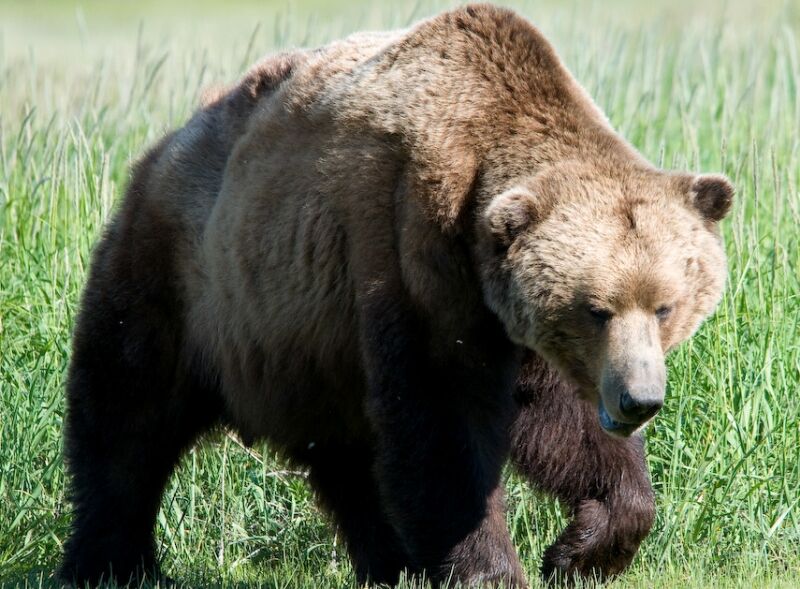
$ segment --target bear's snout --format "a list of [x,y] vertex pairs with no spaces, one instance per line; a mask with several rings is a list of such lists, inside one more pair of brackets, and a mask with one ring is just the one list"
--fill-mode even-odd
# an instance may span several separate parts
[[637,423],[643,423],[653,417],[660,409],[663,405],[664,394],[663,390],[656,387],[650,387],[642,390],[633,391],[632,393],[626,390],[620,395],[620,412],[623,417]]
[[[609,339],[599,387],[600,396],[599,413],[601,424],[606,431],[623,436],[630,435],[655,416],[665,402],[666,372],[663,353],[656,333],[649,334],[656,329],[647,316],[638,315],[613,319],[608,332]],[[647,337],[632,338],[633,334],[648,333]]]
[[602,427],[608,432],[626,437],[632,434],[656,415],[663,405],[664,401],[665,386],[664,379],[656,372],[644,376],[652,382],[643,385],[640,379],[635,379],[631,383],[624,374],[612,368],[604,371],[604,376],[600,389],[599,416]]

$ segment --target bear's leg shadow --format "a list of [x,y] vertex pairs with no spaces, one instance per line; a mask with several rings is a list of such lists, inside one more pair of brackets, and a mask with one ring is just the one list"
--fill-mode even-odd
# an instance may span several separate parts
[[560,578],[568,582],[575,576],[607,578],[623,571],[631,562],[641,542],[650,531],[655,513],[654,498],[644,457],[643,440],[638,434],[626,439],[612,437],[600,428],[596,407],[579,399],[539,357],[531,355],[518,385],[518,394],[522,409],[512,429],[512,459],[516,466],[536,487],[557,497],[571,512],[572,520],[553,545],[545,551],[541,573],[546,580]]
[[330,446],[319,444],[309,454],[310,473],[309,480],[325,509],[331,513],[344,539],[354,567],[358,583],[396,584],[402,571],[411,569],[411,562],[381,507],[376,483],[372,473],[373,459],[368,447],[350,445]]
[[422,571],[435,583],[451,579],[462,583],[522,587],[527,586],[503,516],[501,470],[507,457],[510,427],[516,411],[511,392],[518,373],[519,359],[508,346],[504,348],[502,332],[487,334],[487,339],[475,338],[473,345],[461,342],[462,358],[430,343],[422,321],[417,322],[412,307],[388,296],[374,296],[362,310],[362,352],[365,357],[369,388],[367,409],[376,437],[375,475],[383,508],[416,570]]
[[87,289],[76,332],[67,389],[67,409],[65,419],[65,458],[70,481],[69,491],[75,514],[60,573],[65,582],[92,583],[113,578],[122,583],[148,574],[158,574],[152,531],[164,486],[183,450],[218,419],[222,406],[214,385],[190,377],[191,370],[181,368],[179,358],[180,334],[175,309],[165,308],[146,296],[126,295],[123,280],[101,280],[96,276]]

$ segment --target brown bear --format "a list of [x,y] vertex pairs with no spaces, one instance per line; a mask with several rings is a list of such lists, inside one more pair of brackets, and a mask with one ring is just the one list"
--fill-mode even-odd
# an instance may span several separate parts
[[167,136],[136,164],[124,201],[96,249],[76,328],[69,380],[65,441],[75,515],[61,575],[71,581],[95,581],[110,573],[120,580],[155,570],[152,529],[164,484],[183,451],[213,426],[230,427],[247,440],[264,439],[309,472],[309,480],[346,540],[359,582],[396,582],[403,570],[433,578],[524,587],[527,583],[505,525],[501,472],[508,458],[538,487],[560,498],[572,512],[572,522],[544,556],[543,575],[611,575],[626,568],[653,521],[654,503],[638,431],[664,402],[664,353],[689,336],[719,301],[725,274],[725,258],[716,226],[730,207],[733,191],[726,178],[657,170],[616,134],[537,30],[513,12],[481,4],[447,12],[402,32],[356,36],[314,51],[298,51],[266,58],[236,86],[211,98],[183,128]]

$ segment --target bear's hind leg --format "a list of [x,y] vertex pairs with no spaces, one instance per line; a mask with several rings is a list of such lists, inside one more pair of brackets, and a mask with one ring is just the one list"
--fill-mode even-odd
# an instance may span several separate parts
[[64,443],[74,517],[60,575],[66,582],[93,583],[113,577],[123,583],[144,573],[155,572],[153,528],[163,488],[183,450],[218,420],[223,407],[214,383],[196,376],[201,372],[184,358],[180,314],[172,290],[160,272],[155,254],[143,270],[142,280],[131,278],[132,263],[113,245],[129,241],[108,239],[98,250],[73,339],[73,353],[68,380]]
[[309,450],[310,481],[324,507],[331,512],[337,525],[345,540],[359,584],[370,583],[394,585],[398,582],[401,572],[410,566],[410,559],[401,546],[397,534],[389,524],[380,504],[377,487],[372,474],[372,458],[367,448],[350,446],[327,447],[321,444]]
[[[200,387],[156,378],[159,372],[148,352],[142,352],[135,364],[127,365],[123,351],[117,348],[118,357],[109,346],[108,353],[98,350],[76,350],[68,387],[65,445],[67,467],[70,478],[70,498],[75,509],[71,535],[66,545],[61,577],[70,582],[96,582],[112,577],[122,584],[142,575],[157,574],[153,538],[153,528],[163,489],[183,450],[200,434],[214,423],[221,407],[219,401]],[[84,346],[98,348],[110,345],[107,341]]]
[[605,578],[620,573],[629,565],[652,525],[655,512],[654,498],[644,457],[643,440],[637,435],[625,439],[613,437],[601,430],[595,407],[581,400],[538,358],[534,357],[527,366],[518,391],[523,407],[512,429],[512,458],[517,468],[536,486],[560,499],[572,512],[572,521],[543,556],[542,575],[545,579],[560,577],[569,582],[574,575]]
[[74,509],[72,532],[66,546],[61,575],[64,580],[95,583],[113,577],[122,584],[135,577],[156,572],[153,538],[153,528],[164,485],[185,448],[216,421],[222,405],[211,392],[193,383],[171,381],[167,376],[170,370],[160,371],[158,352],[144,345],[131,359],[130,351],[114,346],[112,338],[94,342],[82,341],[76,348],[68,386],[65,445],[67,468],[71,477],[70,496]]

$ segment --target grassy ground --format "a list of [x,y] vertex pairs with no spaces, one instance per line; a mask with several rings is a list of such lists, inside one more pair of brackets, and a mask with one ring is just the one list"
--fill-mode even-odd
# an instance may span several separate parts
[[[613,124],[650,159],[665,166],[728,173],[738,188],[737,203],[723,229],[731,262],[729,288],[719,311],[691,342],[671,356],[668,402],[648,436],[649,462],[660,507],[657,523],[630,572],[613,583],[612,587],[800,587],[800,213],[800,8],[797,3],[730,1],[721,5],[681,0],[645,8],[632,0],[558,3],[546,0],[516,5],[554,41],[567,64],[607,112]],[[69,338],[90,249],[125,184],[129,162],[165,130],[184,121],[205,84],[233,80],[258,54],[283,46],[320,43],[357,29],[401,26],[444,6],[433,2],[405,5],[305,3],[192,3],[54,2],[7,0],[0,5],[0,585],[50,585],[69,520],[60,450],[64,374],[69,355]],[[354,583],[342,546],[315,506],[301,474],[277,461],[267,448],[246,449],[222,433],[187,455],[168,487],[158,519],[158,540],[165,570],[192,584],[234,586],[257,582],[269,587],[342,587]],[[512,476],[508,479],[510,525],[527,570],[534,577],[542,550],[566,522],[559,508]]]

